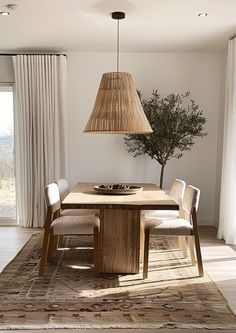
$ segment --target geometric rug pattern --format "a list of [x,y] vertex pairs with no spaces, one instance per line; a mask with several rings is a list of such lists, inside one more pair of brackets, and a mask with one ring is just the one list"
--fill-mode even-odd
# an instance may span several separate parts
[[44,277],[38,277],[38,269],[42,243],[42,232],[36,232],[24,247],[0,275],[0,329],[78,328],[177,328],[236,329],[236,318],[229,308],[227,302],[206,273],[204,277],[198,277],[197,266],[191,266],[190,260],[183,258],[182,253],[178,248],[177,237],[150,237],[149,276],[148,280],[142,280],[142,271],[138,274],[102,274],[98,277],[94,277],[92,264],[93,258],[93,253],[90,236],[64,236],[59,248],[54,254],[52,262],[46,264]]

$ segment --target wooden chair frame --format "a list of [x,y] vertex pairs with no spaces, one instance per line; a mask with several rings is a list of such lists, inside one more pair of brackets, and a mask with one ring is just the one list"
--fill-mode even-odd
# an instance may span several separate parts
[[[57,235],[53,234],[53,228],[51,228],[51,224],[56,218],[60,217],[60,201],[59,201],[54,204],[49,206],[48,206],[45,224],[44,236],[43,241],[42,251],[39,268],[39,276],[44,276],[45,264],[50,257],[52,256],[54,250],[58,249],[57,248],[59,237],[57,237],[62,235]],[[94,266],[95,275],[96,277],[99,273],[100,269],[99,258],[99,227],[97,226],[95,227],[94,228]],[[78,234],[81,235],[83,234]]]
[[[188,237],[191,256],[192,264],[195,264],[194,245],[195,243],[196,258],[197,256],[198,272],[200,277],[205,275],[204,274],[201,251],[200,247],[199,232],[198,228],[197,219],[196,209],[197,208],[193,207],[191,215],[191,220],[193,229],[192,230],[192,235],[188,236],[181,236],[181,238],[184,237]],[[143,279],[149,278],[148,277],[148,265],[149,251],[149,247],[150,229],[146,228],[144,234],[144,251],[143,272]]]

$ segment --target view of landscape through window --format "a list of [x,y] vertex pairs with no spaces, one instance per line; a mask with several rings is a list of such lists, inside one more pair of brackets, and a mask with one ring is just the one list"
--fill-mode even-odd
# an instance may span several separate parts
[[0,86],[0,220],[7,219],[15,219],[16,217],[15,185],[14,164],[14,130],[13,107],[13,91],[11,86],[6,87]]

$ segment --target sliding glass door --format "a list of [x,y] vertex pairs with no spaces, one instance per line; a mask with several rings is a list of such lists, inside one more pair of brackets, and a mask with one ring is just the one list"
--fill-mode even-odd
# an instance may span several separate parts
[[15,162],[14,155],[14,124],[13,101],[13,87],[5,85],[0,85],[0,224],[3,223],[16,222],[16,211],[15,188]]

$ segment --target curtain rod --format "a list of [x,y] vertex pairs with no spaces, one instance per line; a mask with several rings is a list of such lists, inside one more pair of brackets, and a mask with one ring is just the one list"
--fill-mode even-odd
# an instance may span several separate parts
[[236,35],[235,33],[234,35],[233,35],[228,39],[231,40],[235,39]]
[[0,53],[0,56],[10,56],[25,55],[47,55],[51,56],[49,55],[53,56],[51,55],[59,56],[63,56],[67,57],[67,55],[65,54],[48,54],[42,53],[44,54],[40,53]]

